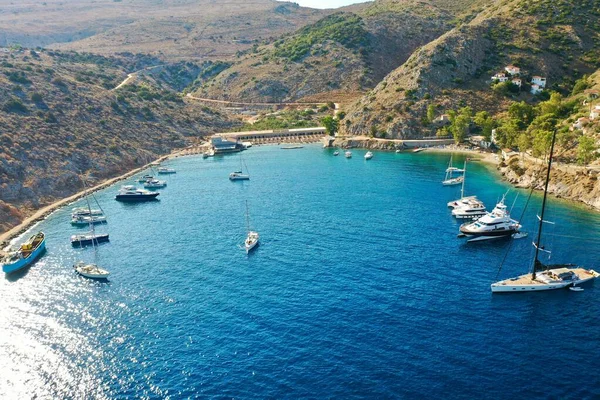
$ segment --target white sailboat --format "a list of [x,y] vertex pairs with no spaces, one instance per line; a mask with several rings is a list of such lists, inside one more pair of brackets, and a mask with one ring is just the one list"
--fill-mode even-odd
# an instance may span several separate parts
[[[109,272],[102,268],[98,267],[97,262],[98,242],[95,237],[94,223],[90,222],[91,234],[93,239],[92,243],[94,250],[94,263],[87,263],[83,261],[80,261],[74,264],[74,268],[77,273],[87,278],[94,279],[105,279],[109,276]],[[86,195],[86,200],[89,212],[92,213],[88,197]]]
[[445,186],[457,185],[462,183],[464,179],[463,176],[453,177],[453,173],[456,172],[465,172],[462,170],[452,166],[452,154],[451,156],[448,167],[446,170],[446,174],[444,179],[441,183]]
[[447,203],[449,208],[455,208],[463,206],[468,204],[472,201],[476,201],[481,203],[483,206],[483,202],[477,199],[477,196],[464,196],[465,182],[466,178],[466,174],[467,160],[465,160],[463,170],[463,177],[461,189],[461,197],[458,199]]
[[539,217],[539,223],[537,239],[533,244],[535,248],[535,255],[531,273],[500,281],[491,284],[491,289],[492,293],[514,293],[535,292],[560,289],[569,287],[572,288],[583,283],[597,278],[600,274],[592,269],[586,269],[572,264],[552,265],[544,265],[539,259],[539,251],[548,252],[541,244],[543,225],[545,222],[544,217],[552,159],[556,136],[556,129],[553,134],[544,191],[541,214]]
[[247,236],[244,242],[244,247],[247,254],[255,248],[259,243],[259,236],[258,232],[250,230],[249,214],[248,207],[248,203],[246,200],[246,218],[247,232]]
[[[229,178],[231,181],[242,180],[249,180],[250,178],[249,174],[248,173],[244,174],[243,171],[242,165],[244,164],[240,154],[240,169],[231,173],[230,172]],[[246,172],[247,170],[247,165],[246,167]]]

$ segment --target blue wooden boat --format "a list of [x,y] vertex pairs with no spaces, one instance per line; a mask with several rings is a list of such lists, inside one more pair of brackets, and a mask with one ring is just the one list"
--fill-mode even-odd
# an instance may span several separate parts
[[7,256],[1,263],[3,272],[7,274],[20,270],[30,265],[44,253],[45,249],[45,235],[43,232],[39,232],[33,235],[24,243],[20,246],[18,250],[10,253]]

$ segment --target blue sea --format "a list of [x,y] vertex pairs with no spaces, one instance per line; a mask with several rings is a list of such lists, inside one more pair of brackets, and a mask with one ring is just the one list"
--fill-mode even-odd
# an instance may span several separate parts
[[[529,237],[520,240],[470,243],[456,237],[460,223],[453,219],[445,203],[458,197],[460,188],[440,185],[450,154],[376,152],[372,161],[363,160],[364,151],[354,150],[354,158],[333,157],[332,150],[313,145],[286,151],[274,146],[254,147],[242,154],[252,180],[231,183],[227,175],[241,165],[238,154],[212,158],[184,157],[167,162],[178,174],[167,176],[168,184],[155,203],[125,204],[113,200],[118,187],[107,188],[95,194],[110,222],[96,230],[110,233],[110,243],[99,246],[98,264],[112,272],[108,282],[90,281],[75,274],[71,265],[78,260],[93,261],[93,249],[72,249],[68,237],[79,230],[69,224],[70,207],[57,211],[33,229],[46,232],[48,253],[24,273],[0,280],[0,398],[18,399],[233,398],[245,399],[348,398],[442,398],[446,399],[573,398],[599,398],[600,282],[586,286],[583,292],[566,291],[492,296],[489,285],[495,280],[523,274],[530,268],[541,195],[533,194],[522,220]],[[552,249],[551,262],[572,262],[600,269],[600,215],[572,203],[551,199],[545,219],[556,223],[545,225],[544,247]],[[468,164],[466,194],[477,194],[491,209],[505,191],[513,217],[520,218],[529,193],[501,183],[495,171],[479,162]],[[261,245],[248,256],[241,248],[246,233],[245,206],[247,200],[251,227],[261,233]],[[461,166],[465,156],[455,156],[455,165]]]

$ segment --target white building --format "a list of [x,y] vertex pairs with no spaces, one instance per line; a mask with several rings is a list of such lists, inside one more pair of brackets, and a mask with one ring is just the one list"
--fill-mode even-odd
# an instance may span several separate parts
[[537,76],[533,76],[532,80],[532,84],[534,85],[538,85],[539,87],[544,88],[546,87],[546,79],[545,77]]
[[491,77],[492,81],[505,82],[509,79],[508,78],[504,73],[498,73]]
[[520,74],[520,68],[513,65],[509,65],[505,67],[505,71],[512,76]]
[[541,93],[543,90],[544,89],[537,84],[532,84],[531,87],[531,94],[535,94],[534,95]]
[[522,84],[522,80],[519,78],[513,78],[511,82],[516,85],[520,88],[521,88]]
[[1,48],[0,49],[0,53],[10,53],[10,49],[9,48],[5,48],[3,47]]
[[600,117],[600,105],[596,105],[591,111],[589,117],[590,120],[594,120]]
[[585,124],[586,126],[590,121],[591,120],[585,117],[581,117],[571,126],[575,129],[577,129],[582,130]]

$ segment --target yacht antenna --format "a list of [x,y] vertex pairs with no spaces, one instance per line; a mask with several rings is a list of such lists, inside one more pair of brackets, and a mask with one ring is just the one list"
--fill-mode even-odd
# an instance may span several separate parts
[[547,194],[550,177],[550,173],[552,162],[552,157],[555,143],[556,135],[556,129],[554,129],[552,139],[550,152],[547,171],[545,184],[544,191],[541,213],[539,220],[539,226],[537,239],[535,245],[535,255],[533,268],[532,275],[532,279],[536,279],[536,269],[541,263],[538,258],[539,254],[541,237],[544,217],[545,207],[547,198]]

